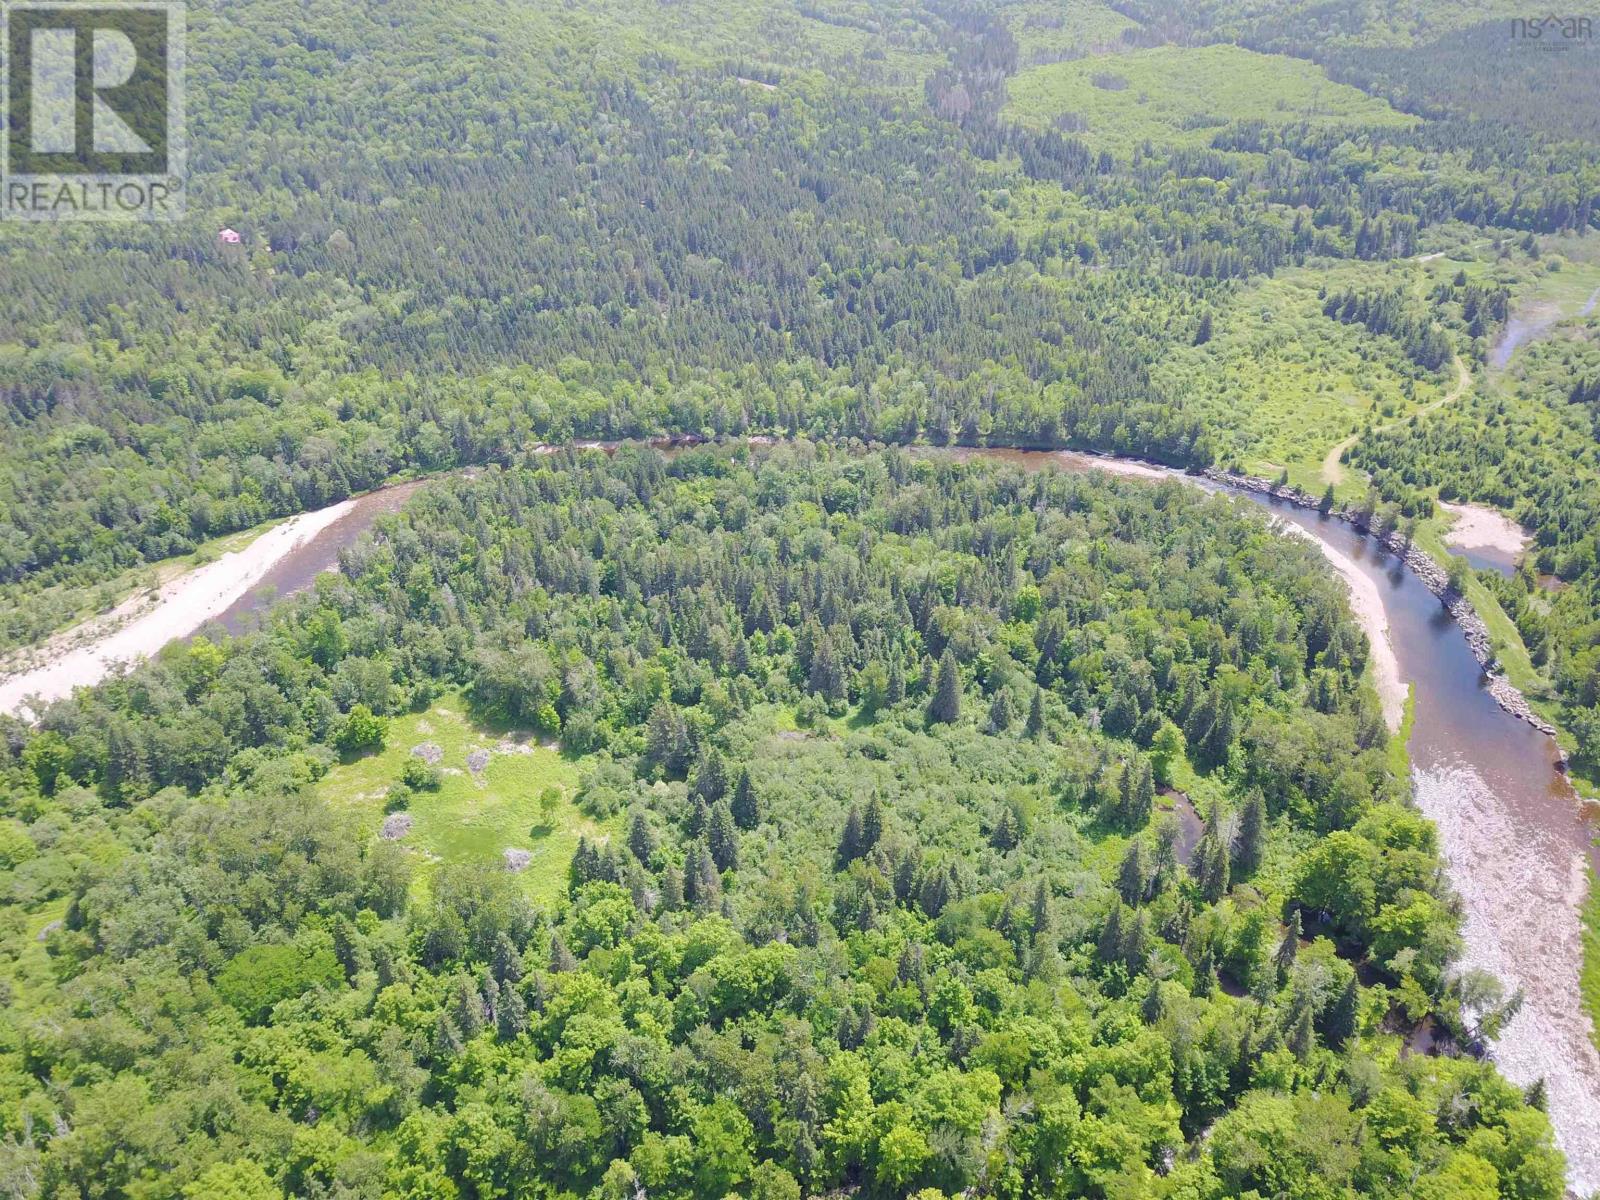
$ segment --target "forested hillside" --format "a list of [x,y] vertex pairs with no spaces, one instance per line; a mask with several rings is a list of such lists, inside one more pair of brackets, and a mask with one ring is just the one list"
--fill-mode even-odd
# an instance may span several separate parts
[[[431,478],[324,576],[235,637],[212,628],[0,732],[0,1191],[27,1200],[388,1200],[1053,1197],[1554,1200],[1567,1178],[1545,1111],[1572,1113],[1552,1066],[1504,1077],[1483,1054],[1526,1001],[1462,960],[1463,908],[1371,686],[1370,650],[1320,552],[1195,489],[955,463],[929,446],[1074,447],[1276,478],[1436,547],[1439,498],[1494,503],[1535,528],[1538,547],[1516,579],[1454,573],[1531,676],[1533,699],[1577,739],[1576,773],[1600,767],[1600,365],[1581,298],[1600,286],[1593,55],[1512,46],[1506,4],[1121,0],[197,0],[189,6],[190,217],[177,225],[0,226],[0,671],[55,632],[266,524],[404,478]],[[1494,363],[1507,322],[1561,294],[1560,336]],[[571,441],[665,436],[725,443],[672,454],[566,450]]]
[[[1191,413],[1185,390],[1162,387],[1153,365],[1204,336],[1241,281],[1309,261],[1382,262],[1414,255],[1428,229],[1462,222],[1523,234],[1588,228],[1597,174],[1589,147],[1434,104],[1420,121],[1282,54],[1256,54],[1250,103],[1215,86],[1240,72],[1221,46],[1118,54],[1068,87],[1073,26],[1028,4],[675,4],[316,6],[257,1],[192,7],[192,219],[177,227],[0,231],[0,394],[5,395],[0,558],[5,643],[33,642],[77,607],[72,589],[407,472],[510,459],[533,439],[739,430],[1104,448],[1185,464],[1212,461],[1216,437],[1248,422],[1248,411]],[[1166,12],[1077,10],[1083,47],[1246,37],[1270,49],[1298,49],[1214,15],[1175,28]],[[215,241],[224,226],[242,233],[237,248]]]
[[[52,708],[39,730],[8,725],[2,751],[6,1008],[0,1022],[0,1175],[18,1195],[212,1197],[797,1196],[850,1188],[864,1195],[1558,1197],[1563,1175],[1543,1112],[1474,1059],[1397,1055],[1400,1027],[1429,1015],[1463,1041],[1490,1033],[1508,1010],[1487,981],[1451,969],[1458,920],[1429,825],[1410,805],[1363,673],[1367,648],[1313,549],[1191,490],[800,446],[769,451],[574,455],[434,486],[347,555],[346,572],[276,610],[266,630],[235,640],[173,646],[154,664]],[[376,833],[372,805],[349,784],[403,723],[445,719],[451,695],[487,728],[558,738],[578,783],[571,796],[590,827],[559,890],[491,863],[434,858]],[[418,746],[386,806],[423,818],[442,781]]]

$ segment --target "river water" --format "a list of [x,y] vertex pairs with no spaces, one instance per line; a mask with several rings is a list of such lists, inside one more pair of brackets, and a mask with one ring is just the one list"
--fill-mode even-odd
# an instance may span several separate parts
[[381,489],[355,499],[344,514],[277,560],[252,589],[210,620],[220,623],[228,632],[236,635],[251,629],[271,603],[309,587],[318,575],[337,568],[340,550],[352,545],[384,515],[398,511],[427,480],[413,480]]
[[1592,826],[1576,793],[1560,770],[1553,740],[1503,711],[1485,689],[1483,671],[1438,599],[1391,553],[1347,524],[1252,493],[1245,493],[1281,518],[1308,530],[1350,556],[1379,584],[1402,677],[1414,685],[1415,719],[1410,745],[1417,805],[1437,824],[1452,883],[1464,902],[1465,966],[1483,968],[1526,996],[1524,1005],[1491,1050],[1505,1076],[1524,1086],[1544,1078],[1557,1139],[1569,1157],[1569,1187],[1582,1196],[1600,1189],[1600,1062],[1577,991],[1583,956],[1581,914],[1592,867],[1600,867]]
[[[1170,477],[1244,498],[1352,560],[1379,590],[1401,676],[1414,686],[1415,708],[1410,748],[1417,804],[1436,823],[1453,885],[1464,902],[1465,965],[1488,970],[1525,996],[1524,1005],[1491,1050],[1506,1077],[1523,1086],[1544,1078],[1557,1137],[1569,1160],[1569,1186],[1581,1196],[1600,1190],[1600,1063],[1577,992],[1582,956],[1580,912],[1592,867],[1600,864],[1580,800],[1558,768],[1553,740],[1503,711],[1484,687],[1483,671],[1440,602],[1392,553],[1348,524],[1258,493],[1228,489],[1162,468],[1065,452],[992,449],[938,451],[965,459],[981,457],[1030,469],[1105,470],[1141,477]],[[279,559],[258,585],[215,618],[233,632],[249,629],[272,600],[305,588],[385,513],[395,511],[423,484],[419,481],[390,488],[356,500],[348,512]]]
[[[1491,1049],[1492,1056],[1506,1077],[1524,1086],[1544,1078],[1557,1139],[1569,1158],[1568,1185],[1579,1196],[1600,1190],[1600,1062],[1577,991],[1582,961],[1581,911],[1592,867],[1600,868],[1593,823],[1559,766],[1556,746],[1550,738],[1502,710],[1486,689],[1483,670],[1438,598],[1387,549],[1349,524],[1259,493],[1225,488],[1171,473],[1213,491],[1239,496],[1306,532],[1354,562],[1379,590],[1402,678],[1414,686],[1414,723],[1409,744],[1417,805],[1436,823],[1452,884],[1463,900],[1465,948],[1461,966],[1485,969],[1525,996],[1523,1007]],[[1028,468],[1052,465],[1068,470],[1113,469],[1127,474],[1129,467],[1078,454],[1005,450],[973,452]]]

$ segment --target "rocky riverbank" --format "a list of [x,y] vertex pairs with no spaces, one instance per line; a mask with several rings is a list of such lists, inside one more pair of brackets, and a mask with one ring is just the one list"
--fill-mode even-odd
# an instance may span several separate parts
[[[1346,507],[1336,507],[1327,514],[1379,539],[1390,550],[1395,553],[1429,590],[1438,596],[1463,633],[1471,651],[1487,677],[1487,690],[1504,711],[1552,738],[1557,730],[1536,712],[1521,691],[1506,678],[1494,652],[1487,626],[1469,600],[1451,587],[1446,571],[1429,555],[1395,531],[1380,536],[1361,520],[1361,513]],[[1230,473],[1215,467],[1200,472],[1204,478],[1225,486],[1267,494],[1301,508],[1321,510],[1321,500],[1296,487],[1276,484],[1263,478]]]

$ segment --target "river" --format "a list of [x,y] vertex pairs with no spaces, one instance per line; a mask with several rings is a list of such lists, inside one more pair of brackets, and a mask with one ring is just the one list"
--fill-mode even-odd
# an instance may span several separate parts
[[[1557,1139],[1569,1158],[1569,1185],[1578,1195],[1600,1190],[1600,1063],[1577,992],[1582,956],[1580,913],[1591,867],[1600,865],[1580,800],[1558,767],[1553,740],[1503,711],[1485,688],[1484,673],[1438,598],[1390,552],[1351,525],[1255,492],[1231,489],[1163,468],[1067,452],[992,449],[936,452],[1002,461],[1028,469],[1101,470],[1151,479],[1171,478],[1242,497],[1319,542],[1348,577],[1353,569],[1381,599],[1390,650],[1402,680],[1414,686],[1415,708],[1410,746],[1417,803],[1437,825],[1452,883],[1464,902],[1465,966],[1485,968],[1525,996],[1525,1004],[1492,1048],[1491,1054],[1506,1076],[1522,1086],[1544,1078]],[[422,484],[410,483],[344,503],[337,516],[283,554],[243,593],[210,612],[189,615],[182,637],[214,618],[234,632],[247,629],[272,600],[307,586],[385,513],[397,509]]]
[[[1600,1057],[1590,1037],[1590,1022],[1577,997],[1583,955],[1581,915],[1591,867],[1600,868],[1593,823],[1559,765],[1554,740],[1504,711],[1486,689],[1484,672],[1440,600],[1391,552],[1347,523],[1254,491],[1227,489],[1169,471],[1172,476],[1244,498],[1308,534],[1355,567],[1378,589],[1402,680],[1414,685],[1414,722],[1409,745],[1417,804],[1437,825],[1452,884],[1463,900],[1465,948],[1461,966],[1485,969],[1525,995],[1524,1005],[1492,1047],[1491,1055],[1508,1079],[1525,1086],[1544,1078],[1558,1142],[1569,1157],[1568,1186],[1580,1196],[1600,1190]],[[1126,474],[1129,467],[1078,454],[1005,450],[981,453],[1026,467],[1054,465],[1066,470],[1111,469]]]

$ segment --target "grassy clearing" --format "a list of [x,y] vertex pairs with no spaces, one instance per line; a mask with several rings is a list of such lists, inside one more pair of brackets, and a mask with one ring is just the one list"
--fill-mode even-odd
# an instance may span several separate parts
[[[530,864],[522,874],[531,897],[547,902],[565,887],[566,868],[581,836],[605,837],[611,830],[590,820],[572,803],[581,772],[580,763],[516,730],[491,728],[474,720],[460,694],[442,696],[427,712],[393,719],[384,750],[338,766],[318,785],[329,802],[351,806],[361,814],[363,826],[377,837],[385,817],[385,797],[415,747],[429,742],[441,749],[439,790],[415,792],[406,811],[414,820],[402,843],[417,852],[428,866],[440,862],[501,864],[506,848],[530,851]],[[553,786],[562,796],[550,824],[543,824],[539,800],[542,791]],[[488,762],[479,773],[469,770],[468,757],[474,751],[489,751]],[[418,878],[425,888],[428,871],[426,866]]]
[[16,1012],[28,1012],[34,1008],[38,998],[49,993],[56,983],[43,935],[50,926],[63,920],[68,909],[68,897],[62,896],[25,911],[19,907],[6,909],[6,927],[0,931],[0,976],[8,993],[7,1004]]
[[1233,121],[1260,121],[1277,125],[1410,125],[1417,120],[1352,86],[1334,83],[1314,64],[1286,56],[1262,54],[1226,44],[1195,48],[1161,47],[1040,66],[1020,73],[1011,83],[1008,117],[1039,128],[1068,117],[1092,146],[1127,155],[1143,141],[1201,146],[1209,144],[1218,129]]
[[1155,368],[1156,383],[1200,416],[1216,440],[1219,462],[1268,476],[1287,468],[1291,481],[1314,492],[1322,489],[1324,460],[1329,450],[1370,424],[1403,417],[1445,395],[1446,377],[1423,372],[1405,360],[1398,350],[1356,326],[1341,324],[1322,315],[1322,292],[1350,286],[1374,288],[1425,277],[1409,265],[1355,264],[1331,268],[1290,270],[1242,287],[1215,317],[1213,338],[1204,345],[1178,348]]
[[1046,64],[1119,49],[1124,45],[1123,36],[1125,31],[1139,28],[1138,23],[1097,0],[1057,0],[1051,3],[1035,2],[1019,4],[1004,10],[1007,25],[1017,42],[1020,62],[1025,66]]

